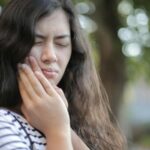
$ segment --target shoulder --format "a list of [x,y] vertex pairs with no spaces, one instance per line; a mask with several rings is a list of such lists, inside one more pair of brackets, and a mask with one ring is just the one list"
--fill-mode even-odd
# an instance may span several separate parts
[[10,110],[4,108],[0,108],[0,126],[7,126],[14,127],[16,123],[15,123],[17,119],[18,116],[21,116],[16,114]]
[[28,125],[28,122],[20,115],[8,109],[2,108],[0,108],[0,131],[6,128],[7,130],[9,127],[9,131],[14,132],[12,133],[20,134],[25,133],[23,132],[26,124]]
[[[46,145],[46,140],[44,135],[39,131],[30,125],[24,117],[19,114],[15,113],[15,112],[4,108],[0,108],[0,150],[1,148],[1,144],[7,143],[8,146],[8,142],[6,141],[13,141],[14,139],[14,143],[16,141],[15,147],[16,146],[17,146],[19,143],[24,145],[24,147],[29,147],[27,148],[33,149],[33,146],[35,150],[36,149],[44,150]],[[1,139],[7,140],[3,142],[4,143],[1,143]],[[18,149],[16,147],[14,149]],[[4,147],[7,148],[3,150],[5,150],[8,148]],[[22,149],[22,147],[20,148]],[[12,150],[11,148],[10,150]],[[24,148],[23,149],[24,150]]]
[[10,112],[6,109],[0,108],[0,128],[1,126],[0,130],[2,130],[2,127],[6,127],[5,126],[9,127],[10,125],[10,127],[14,125],[13,123],[13,119],[14,119]]
[[0,149],[2,150],[11,149],[9,150],[14,149],[19,149],[17,148],[25,149],[27,150],[28,148],[27,144],[23,138],[21,137],[21,133],[19,132],[19,128],[16,126],[15,121],[15,117],[14,117],[12,112],[11,111],[6,109],[0,108]]
[[6,122],[13,123],[11,124],[16,125],[16,122],[19,122],[27,124],[28,123],[26,119],[19,114],[14,112],[15,111],[8,110],[10,109],[2,108],[0,106],[0,120],[2,120]]

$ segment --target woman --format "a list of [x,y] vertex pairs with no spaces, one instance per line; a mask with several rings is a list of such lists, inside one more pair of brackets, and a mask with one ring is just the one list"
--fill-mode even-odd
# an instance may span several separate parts
[[70,0],[11,0],[2,13],[0,20],[0,101],[0,148],[5,150],[10,149],[54,149],[69,150],[74,149],[89,150],[123,150],[123,139],[118,130],[113,126],[109,116],[110,109],[108,103],[107,97],[101,83],[99,82],[93,62],[91,58],[91,51],[83,35],[76,15],[74,9]]

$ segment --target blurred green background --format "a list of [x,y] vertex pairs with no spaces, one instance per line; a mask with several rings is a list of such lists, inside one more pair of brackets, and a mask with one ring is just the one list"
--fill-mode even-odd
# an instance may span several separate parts
[[[128,143],[129,150],[150,150],[150,81],[150,27],[150,19],[149,21],[150,13],[150,7],[149,0],[74,0],[75,6],[79,16],[80,23],[86,34],[87,34],[92,45],[93,55],[98,72],[100,75],[103,83],[109,96],[111,107],[114,113],[117,117],[119,121],[122,131],[126,135]],[[0,0],[0,5],[3,7],[8,0]]]

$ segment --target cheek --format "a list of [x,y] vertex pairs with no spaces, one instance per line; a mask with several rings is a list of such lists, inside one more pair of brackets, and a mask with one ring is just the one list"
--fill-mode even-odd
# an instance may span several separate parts
[[71,49],[68,53],[68,51],[65,53],[64,53],[60,56],[61,60],[61,64],[64,66],[61,66],[65,69],[69,62],[71,57]]
[[29,54],[29,55],[34,57],[38,59],[40,58],[41,52],[40,48],[35,46],[33,47],[32,48]]

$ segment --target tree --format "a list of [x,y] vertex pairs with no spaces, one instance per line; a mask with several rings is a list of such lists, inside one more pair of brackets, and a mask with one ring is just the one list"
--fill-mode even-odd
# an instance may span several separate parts
[[0,0],[0,5],[3,6],[10,0]]
[[98,53],[100,57],[100,65],[99,63],[100,69],[100,73],[102,80],[103,83],[108,94],[110,101],[111,107],[115,115],[117,115],[118,109],[118,107],[122,99],[123,92],[126,79],[125,57],[122,53],[121,48],[122,45],[117,35],[118,30],[121,25],[117,11],[118,1],[116,0],[94,0],[95,5],[96,7],[96,11],[92,18],[96,21],[98,26],[98,30],[95,35],[95,39],[96,39]]

